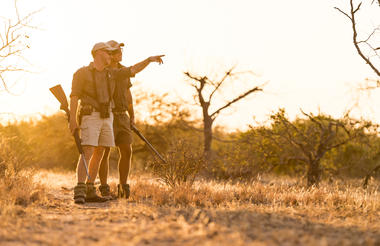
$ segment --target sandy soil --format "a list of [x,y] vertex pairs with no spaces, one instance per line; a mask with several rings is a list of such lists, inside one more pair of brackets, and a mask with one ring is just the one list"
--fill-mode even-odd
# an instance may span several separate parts
[[45,173],[40,177],[47,186],[48,200],[45,205],[34,206],[19,210],[16,216],[9,217],[0,222],[0,245],[380,245],[380,232],[370,225],[356,225],[345,222],[346,218],[335,218],[328,223],[323,223],[323,218],[309,217],[307,211],[272,211],[253,204],[239,206],[208,208],[161,206],[154,206],[149,200],[142,202],[137,202],[122,200],[116,200],[100,204],[90,203],[83,205],[74,204],[72,198],[72,190],[74,178],[73,174],[63,174]]

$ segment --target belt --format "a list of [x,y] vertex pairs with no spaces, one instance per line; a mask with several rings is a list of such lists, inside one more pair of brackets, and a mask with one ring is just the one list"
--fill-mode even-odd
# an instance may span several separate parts
[[116,115],[126,115],[126,111],[113,111],[113,114]]

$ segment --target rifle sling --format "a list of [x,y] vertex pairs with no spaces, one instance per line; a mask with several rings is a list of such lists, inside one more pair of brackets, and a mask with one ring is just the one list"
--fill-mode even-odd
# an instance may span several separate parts
[[[109,75],[107,71],[105,71],[106,73],[106,80],[108,95],[108,103],[107,101],[108,105],[111,101],[111,91],[109,79]],[[95,69],[93,69],[91,70],[92,74],[93,83],[97,99],[97,101],[99,101],[98,94],[98,90],[96,82]]]

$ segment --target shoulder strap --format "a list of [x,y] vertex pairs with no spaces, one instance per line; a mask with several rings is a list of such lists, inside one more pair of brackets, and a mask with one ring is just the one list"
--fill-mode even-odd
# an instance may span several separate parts
[[[104,71],[106,72],[106,79],[108,94],[109,98],[108,99],[108,103],[110,103],[112,95],[111,94],[111,90],[109,80],[109,75],[108,71]],[[92,75],[93,83],[96,95],[97,100],[98,98],[98,92],[96,82],[95,69],[92,69],[91,71]]]

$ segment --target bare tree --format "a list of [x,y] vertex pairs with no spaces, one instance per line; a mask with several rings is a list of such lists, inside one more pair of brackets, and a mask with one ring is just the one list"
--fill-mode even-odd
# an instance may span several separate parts
[[[358,38],[360,31],[358,25],[358,20],[357,18],[360,10],[364,3],[369,3],[369,1],[359,1],[356,5],[353,0],[349,0],[350,4],[350,11],[344,11],[336,6],[335,9],[337,10],[349,19],[352,27],[353,35],[353,43],[358,54],[375,73],[380,78],[380,66],[376,64],[375,58],[378,62],[380,59],[380,44],[375,42],[378,42],[380,34],[380,23],[375,27],[373,29],[365,38],[361,39]],[[365,86],[365,89],[375,89],[380,87],[380,79],[367,79],[367,83],[375,82],[375,85],[369,85]],[[369,172],[365,178],[363,186],[366,187],[369,179],[372,175],[380,169],[380,164]],[[380,7],[380,0],[372,0],[370,4],[375,7]],[[374,5],[377,4],[377,6]]]
[[[380,69],[376,65],[374,59],[380,59],[380,53],[379,55],[380,48],[379,44],[375,44],[377,43],[380,32],[380,25],[374,27],[372,31],[365,38],[359,39],[358,36],[364,36],[360,35],[360,31],[358,26],[357,17],[362,6],[363,6],[363,2],[361,1],[356,4],[355,5],[354,0],[349,0],[350,4],[350,10],[346,12],[339,8],[335,7],[338,11],[348,18],[351,24],[353,33],[353,43],[357,52],[362,59],[367,63],[377,76],[380,76]],[[376,80],[378,88],[380,85],[380,80]],[[376,2],[373,0],[371,4],[373,4]],[[380,5],[380,1],[378,1],[379,7]]]
[[271,128],[261,128],[259,134],[270,141],[277,150],[275,152],[271,146],[267,151],[270,156],[275,155],[279,162],[276,166],[295,162],[306,165],[306,175],[308,187],[319,183],[323,169],[321,161],[325,154],[332,150],[344,145],[357,138],[365,136],[364,130],[372,125],[367,122],[353,120],[346,116],[342,119],[337,120],[327,116],[309,114],[302,112],[307,118],[307,120],[298,119],[292,123],[288,120],[283,109],[271,116],[272,123]]
[[25,72],[25,62],[26,60],[23,55],[26,49],[30,48],[29,43],[29,36],[28,31],[37,28],[31,25],[30,24],[33,16],[41,10],[32,12],[24,16],[20,16],[17,4],[17,0],[14,0],[14,11],[15,9],[14,17],[8,18],[4,17],[0,17],[0,38],[0,82],[1,80],[0,90],[4,90],[10,92],[11,86],[9,82],[6,78],[9,73]]
[[230,81],[237,79],[238,75],[244,73],[252,73],[250,72],[235,72],[233,67],[226,72],[219,80],[215,79],[215,80],[210,79],[206,76],[197,76],[188,72],[183,73],[195,83],[190,84],[195,88],[196,92],[195,96],[199,103],[199,105],[202,109],[203,121],[204,147],[204,153],[205,157],[209,160],[211,151],[211,146],[213,138],[212,126],[219,114],[224,110],[228,108],[235,103],[245,98],[252,93],[262,91],[262,86],[255,86],[232,99],[228,101],[223,105],[219,107],[213,112],[209,112],[210,106],[212,105],[214,97],[217,92],[221,93],[224,85]]

